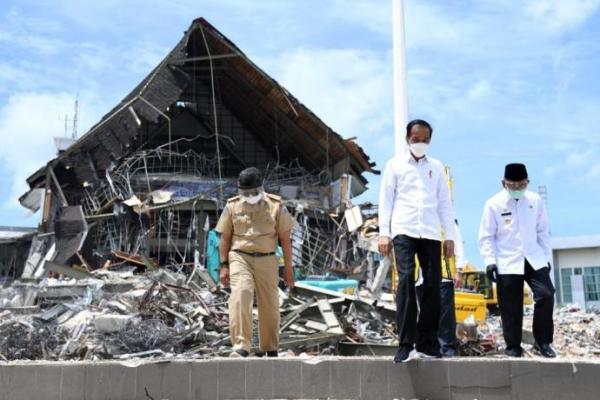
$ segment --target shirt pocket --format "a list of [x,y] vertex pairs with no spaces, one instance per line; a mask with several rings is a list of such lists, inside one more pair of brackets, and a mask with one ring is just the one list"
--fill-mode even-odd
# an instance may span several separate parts
[[256,215],[256,220],[254,226],[256,233],[261,234],[269,234],[275,232],[276,221],[269,211],[265,210],[266,211],[262,211]]
[[423,184],[418,171],[414,168],[407,167],[400,172],[397,176],[396,181],[396,196],[414,196],[415,192],[421,188]]
[[250,220],[248,215],[240,213],[236,214],[233,214],[232,218],[234,234],[239,235],[247,235],[250,225]]

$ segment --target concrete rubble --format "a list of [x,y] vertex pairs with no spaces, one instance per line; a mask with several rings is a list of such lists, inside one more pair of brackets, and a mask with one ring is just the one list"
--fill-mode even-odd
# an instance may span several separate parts
[[[86,133],[27,179],[29,190],[19,200],[30,211],[42,211],[38,230],[6,233],[0,240],[0,360],[87,360],[143,358],[206,358],[230,354],[227,305],[228,291],[218,286],[218,234],[213,230],[228,198],[237,193],[236,177],[248,165],[263,170],[265,191],[279,195],[296,222],[292,235],[292,260],[299,281],[292,292],[280,291],[281,331],[281,352],[290,355],[392,355],[397,347],[390,261],[377,252],[378,228],[376,205],[356,203],[355,198],[367,190],[366,173],[378,174],[375,165],[354,140],[341,137],[261,69],[204,18],[195,19],[178,44],[138,86]],[[556,348],[561,355],[599,357],[599,315],[585,314],[571,306],[556,313]],[[467,319],[458,327],[461,355],[479,356],[500,354],[502,341],[497,316],[479,325]]]
[[[92,277],[84,279],[61,279],[47,278],[37,281],[17,281],[0,290],[0,359],[5,360],[85,360],[147,358],[206,358],[226,355],[231,351],[228,333],[227,301],[228,292],[203,280],[164,270],[136,273],[137,266],[122,265],[117,271],[100,270],[91,273]],[[289,355],[390,355],[397,344],[394,331],[394,309],[384,302],[379,303],[364,290],[360,294],[350,295],[299,283],[292,293],[280,291],[281,329],[281,353]],[[585,313],[573,306],[558,309],[555,315],[556,329],[554,346],[561,356],[573,357],[600,358],[600,314]],[[458,327],[461,355],[502,357],[501,323],[498,316],[491,316],[484,322],[469,329],[469,320]],[[530,330],[532,313],[529,307],[526,313],[524,342],[532,344]]]
[[[125,272],[99,271],[87,279],[45,279],[35,282],[15,281],[12,285],[0,290],[0,357],[4,360],[70,360],[125,359],[135,357],[189,357],[196,358],[226,355],[230,352],[228,332],[227,303],[228,294],[199,280],[186,282],[189,278],[172,272],[158,271],[134,276],[129,267],[121,267]],[[355,342],[391,342],[393,337],[389,321],[384,321],[375,307],[365,302],[336,296],[334,292],[314,290],[307,286],[292,296],[281,291],[282,333],[282,348],[294,351],[329,354],[337,352],[337,344],[341,338]]]
[[[595,311],[589,312],[582,312],[578,306],[570,305],[555,309],[554,318],[555,327],[553,346],[559,356],[569,358],[600,359],[600,312]],[[503,357],[504,345],[500,316],[495,312],[476,327],[475,336],[459,324],[457,331],[459,339],[461,355],[474,356]],[[523,326],[523,337],[524,357],[537,357],[532,350],[534,343],[532,330],[533,316],[533,306],[525,306]]]

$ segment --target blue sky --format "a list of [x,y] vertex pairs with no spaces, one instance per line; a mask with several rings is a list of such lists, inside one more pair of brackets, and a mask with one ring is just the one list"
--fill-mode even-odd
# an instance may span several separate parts
[[[58,117],[71,114],[76,93],[81,98],[80,133],[84,132],[136,85],[176,43],[194,18],[204,16],[263,68],[344,137],[354,136],[381,168],[393,151],[392,102],[391,1],[315,0],[292,1],[200,0],[181,1],[104,0],[96,3],[73,0],[0,0],[0,225],[36,226],[39,216],[27,216],[15,199],[26,190],[24,179],[54,155],[53,136],[63,136],[63,124]],[[460,220],[468,257],[481,266],[475,240],[483,204],[499,187],[504,165],[509,162],[526,162],[534,191],[540,184],[547,187],[553,236],[600,234],[600,89],[600,0],[406,0],[409,118],[427,118],[435,128],[430,154],[450,165],[455,179],[456,212]],[[378,178],[370,174],[370,189],[364,199],[377,200]]]

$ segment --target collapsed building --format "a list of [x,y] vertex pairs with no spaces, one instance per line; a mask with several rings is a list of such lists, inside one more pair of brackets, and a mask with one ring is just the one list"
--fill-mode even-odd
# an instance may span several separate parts
[[[0,360],[124,359],[142,357],[210,357],[230,353],[227,307],[228,292],[220,289],[213,269],[219,239],[213,229],[227,199],[237,193],[237,174],[243,169],[253,165],[263,170],[266,191],[281,195],[296,221],[292,234],[294,267],[302,277],[317,278],[330,274],[367,285],[342,287],[342,292],[298,282],[293,294],[280,291],[281,335],[280,350],[313,354],[390,355],[396,349],[394,296],[385,290],[390,262],[377,254],[377,208],[373,204],[353,204],[351,199],[367,190],[366,172],[376,174],[375,165],[353,139],[344,139],[245,56],[234,44],[202,18],[194,21],[179,43],[141,83],[90,130],[27,179],[30,190],[19,199],[23,206],[35,212],[41,208],[41,221],[37,231],[0,229],[0,276],[5,283],[0,290]],[[558,324],[564,353],[580,356],[587,351],[600,354],[600,326],[596,315],[585,315],[585,323],[571,324],[577,310],[556,313],[570,323]],[[459,327],[462,355],[498,355],[499,324],[497,318],[478,326],[465,324]]]
[[[13,259],[10,279],[20,278],[0,289],[0,359],[86,359],[173,354],[206,355],[222,354],[228,346],[227,292],[218,289],[216,271],[210,269],[218,255],[218,236],[213,229],[228,198],[237,193],[237,175],[251,165],[263,170],[265,191],[280,195],[297,222],[292,232],[293,265],[302,277],[332,273],[347,277],[373,278],[377,257],[374,251],[376,208],[369,204],[353,205],[351,199],[367,190],[366,173],[379,173],[355,139],[344,139],[252,61],[241,50],[203,18],[195,20],[171,52],[127,96],[77,141],[67,146],[61,141],[58,155],[26,180],[30,188],[18,201],[31,211],[42,211],[38,232],[28,232],[26,244]],[[373,325],[377,339],[393,340],[389,323],[383,326],[371,302],[353,304],[356,298],[304,286],[294,297],[281,292],[283,348],[299,350],[326,344],[345,336],[335,314],[343,310],[355,339],[362,335],[359,314],[367,316]]]
[[9,281],[19,278],[22,274],[24,265],[31,245],[32,240],[35,235],[36,228],[12,227],[0,226],[0,282]]
[[203,18],[194,21],[177,45],[140,84],[83,136],[27,179],[30,189],[20,200],[22,205],[34,211],[42,206],[42,220],[23,271],[23,278],[37,278],[50,271],[69,276],[78,276],[77,271],[90,271],[127,261],[148,267],[160,266],[188,273],[195,267],[205,265],[209,235],[227,199],[236,193],[236,176],[243,169],[253,165],[264,171],[266,191],[282,195],[299,223],[294,232],[294,264],[308,273],[319,274],[334,266],[353,265],[358,262],[357,249],[348,247],[348,239],[340,229],[345,209],[352,206],[349,199],[365,191],[367,186],[366,172],[377,173],[375,165],[353,139],[344,139],[251,61],[240,49]]

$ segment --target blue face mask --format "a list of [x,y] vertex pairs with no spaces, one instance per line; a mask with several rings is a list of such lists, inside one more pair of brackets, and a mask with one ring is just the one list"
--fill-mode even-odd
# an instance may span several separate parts
[[525,190],[508,190],[509,195],[514,199],[517,200],[521,199],[524,195],[525,194]]

